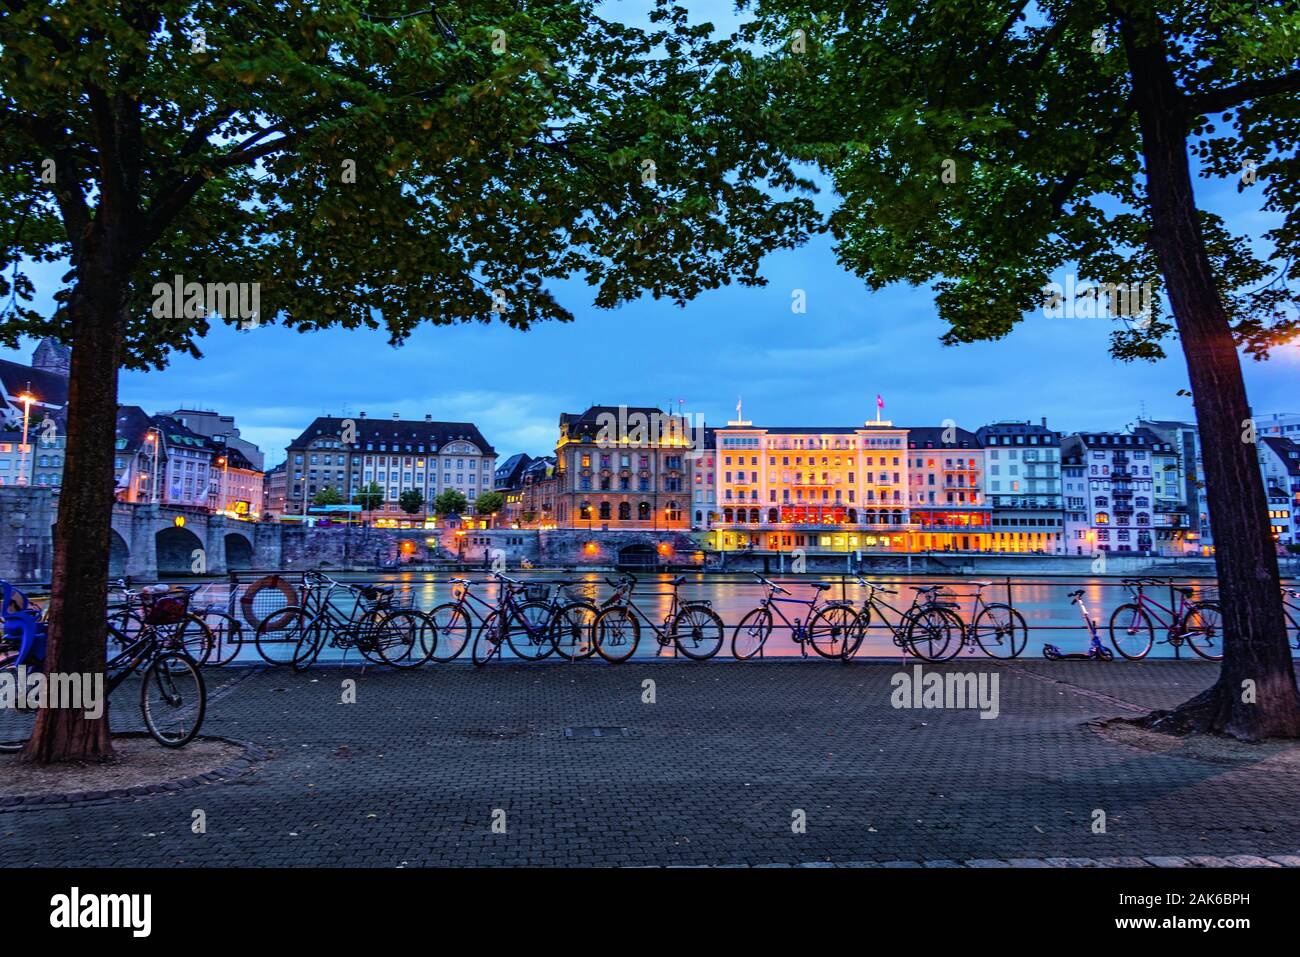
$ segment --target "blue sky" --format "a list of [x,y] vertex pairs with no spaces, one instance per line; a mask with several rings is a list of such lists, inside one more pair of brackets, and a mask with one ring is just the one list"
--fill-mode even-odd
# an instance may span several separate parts
[[[203,360],[178,357],[163,372],[123,372],[119,398],[154,413],[184,407],[213,408],[234,416],[244,435],[266,450],[268,466],[281,461],[285,444],[319,414],[358,414],[474,421],[502,456],[521,450],[540,455],[553,450],[559,412],[578,411],[593,403],[665,406],[670,401],[714,424],[733,417],[737,396],[743,396],[746,419],[770,425],[851,425],[873,418],[875,394],[884,395],[886,417],[902,425],[938,424],[949,417],[970,430],[997,419],[1048,419],[1049,426],[1066,431],[1123,428],[1138,417],[1191,418],[1183,359],[1175,341],[1168,343],[1169,358],[1158,363],[1119,363],[1107,354],[1110,320],[1027,317],[1006,340],[947,347],[938,342],[944,328],[927,290],[896,286],[873,294],[836,264],[831,241],[824,237],[799,250],[773,254],[765,263],[766,288],[728,288],[704,294],[684,309],[646,299],[609,312],[592,308],[590,291],[580,282],[559,284],[556,292],[577,318],[573,323],[541,325],[528,332],[481,324],[421,329],[401,349],[389,347],[382,332],[334,330],[303,335],[268,326],[242,332],[223,326],[205,339]],[[1254,411],[1300,411],[1295,391],[1300,352],[1293,344],[1265,363],[1243,362]],[[1258,238],[1270,224],[1251,189],[1239,195],[1233,182],[1197,181],[1198,201],[1224,215],[1231,226]],[[35,270],[41,307],[50,304],[62,268]],[[729,3],[699,3],[699,12],[721,26],[732,22]],[[794,288],[807,292],[807,314],[790,311]],[[27,361],[27,355],[0,351],[2,357]],[[819,203],[824,209],[835,200],[825,192]]]

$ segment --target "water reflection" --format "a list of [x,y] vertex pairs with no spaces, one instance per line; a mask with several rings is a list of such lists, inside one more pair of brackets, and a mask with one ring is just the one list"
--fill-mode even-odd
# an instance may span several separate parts
[[[1053,643],[1065,653],[1086,652],[1089,637],[1077,608],[1068,601],[1068,592],[1081,588],[1104,643],[1109,644],[1108,625],[1113,610],[1132,598],[1119,579],[1040,578],[994,579],[983,591],[986,602],[1008,601],[1022,614],[1030,630],[1024,657],[1040,657],[1044,643]],[[731,659],[731,637],[736,623],[764,597],[767,590],[750,575],[719,576],[688,572],[679,592],[682,601],[708,600],[726,625],[726,642],[717,660]],[[913,603],[914,587],[941,584],[968,624],[975,615],[976,580],[913,576],[876,576],[872,580],[898,593],[878,596],[891,607],[878,606],[890,623],[897,625],[899,614]],[[384,583],[394,586],[395,603],[428,610],[457,598],[447,573],[398,572],[375,576],[337,574],[339,581]],[[636,604],[654,624],[661,625],[671,606],[673,576],[666,574],[639,575],[634,595]],[[857,654],[859,658],[897,657],[901,653],[875,612],[870,630]],[[801,650],[778,615],[774,630],[763,651],[764,658],[800,657]],[[579,588],[598,603],[612,593],[610,572],[572,572],[561,577],[580,582]],[[861,608],[868,591],[851,577],[829,576],[823,579],[833,585],[822,600],[844,599]],[[492,606],[498,601],[498,586],[480,571],[462,575],[472,581],[471,594]],[[672,647],[662,649],[645,623],[635,658],[673,657]],[[814,597],[809,578],[774,578],[797,598]],[[547,586],[562,575],[556,571],[511,572],[512,577]],[[1179,579],[1199,597],[1215,595],[1213,580]],[[1161,640],[1164,631],[1157,625],[1156,642],[1149,657],[1174,657],[1174,650]],[[791,603],[781,607],[789,621],[809,619],[807,607]],[[240,650],[238,661],[259,661],[249,628],[247,646]],[[471,619],[476,629],[490,609],[470,600]],[[351,597],[341,592],[335,596],[335,606],[345,618],[351,607]],[[1168,587],[1149,589],[1148,594],[1164,605],[1171,603]],[[344,657],[340,649],[325,648],[319,661],[336,661]],[[348,661],[364,661],[357,651],[347,652]],[[983,656],[977,648],[964,651],[962,656]],[[468,646],[458,662],[469,663]],[[1185,646],[1180,657],[1196,657]],[[503,657],[513,656],[508,646],[502,647]],[[546,660],[564,663],[557,655]]]

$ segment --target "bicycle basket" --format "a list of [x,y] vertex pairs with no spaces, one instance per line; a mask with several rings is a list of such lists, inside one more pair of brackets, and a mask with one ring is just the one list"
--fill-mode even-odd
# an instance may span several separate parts
[[526,585],[524,590],[526,599],[532,601],[546,601],[549,595],[549,590],[548,586],[544,584],[531,583]]
[[189,592],[167,592],[154,594],[146,594],[142,596],[144,613],[143,620],[147,625],[171,625],[180,623],[187,616],[189,601],[191,596]]

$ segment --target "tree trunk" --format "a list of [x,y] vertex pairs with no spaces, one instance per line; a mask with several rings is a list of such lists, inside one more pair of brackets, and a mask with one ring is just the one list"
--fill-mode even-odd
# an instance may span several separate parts
[[1200,436],[1223,617],[1223,666],[1214,686],[1170,712],[1156,712],[1146,722],[1153,727],[1226,733],[1246,740],[1300,736],[1300,701],[1286,635],[1276,554],[1267,517],[1267,502],[1259,467],[1240,360],[1200,231],[1188,160],[1186,106],[1167,58],[1161,22],[1144,0],[1119,6],[1121,28],[1142,135],[1153,246],[1163,275],[1186,360]]
[[[55,534],[48,639],[45,664],[46,672],[89,674],[105,671],[108,570],[115,477],[114,464],[117,409],[117,378],[123,345],[126,285],[106,275],[93,276],[83,271],[69,302],[73,346],[68,400],[65,481],[60,493]],[[111,754],[107,702],[100,718],[91,721],[80,709],[41,709],[22,758],[40,763],[104,759]]]

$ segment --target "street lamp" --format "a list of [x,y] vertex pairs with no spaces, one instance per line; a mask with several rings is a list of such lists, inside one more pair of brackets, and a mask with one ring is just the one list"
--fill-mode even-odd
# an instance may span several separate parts
[[156,504],[158,500],[157,490],[158,482],[158,467],[162,444],[162,432],[156,427],[149,427],[146,432],[146,440],[149,444],[152,459],[150,493],[150,504]]
[[[19,481],[21,485],[28,485],[28,438],[30,411],[31,403],[36,399],[30,392],[26,390],[16,398],[23,404],[23,427],[21,463]],[[30,389],[30,382],[27,388]]]
[[218,496],[218,513],[224,513],[227,508],[227,498],[228,456],[224,455],[218,458],[218,464],[222,466],[222,475],[219,481]]

